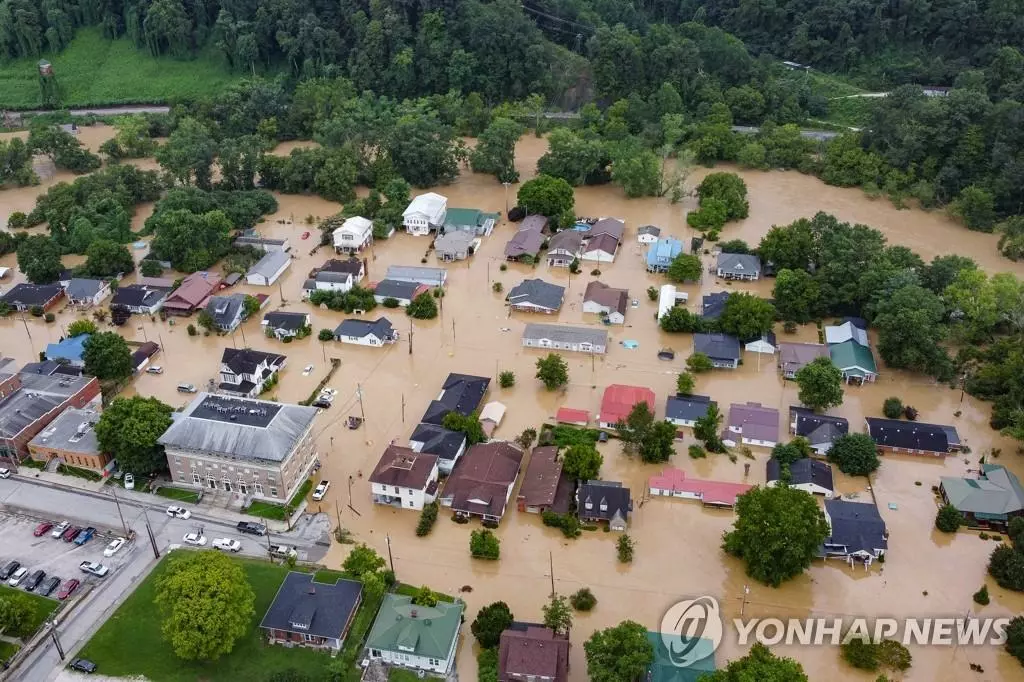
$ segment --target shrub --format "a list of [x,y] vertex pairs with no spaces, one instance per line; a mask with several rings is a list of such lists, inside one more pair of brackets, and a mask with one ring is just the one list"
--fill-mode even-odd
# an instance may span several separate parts
[[439,504],[435,501],[424,506],[416,530],[416,536],[423,537],[430,533],[437,519],[439,508]]
[[593,276],[599,276],[602,274],[601,273],[600,269],[596,268],[589,273]]
[[963,516],[952,504],[947,504],[939,509],[935,521],[936,528],[941,531],[947,533],[954,533],[966,522]]
[[705,353],[696,352],[689,357],[686,362],[687,368],[694,373],[700,373],[712,370],[714,366],[710,358]]
[[30,314],[34,317],[41,317],[44,315],[44,311],[41,306],[35,305],[30,308]]
[[193,337],[198,335],[197,329],[195,325],[190,322],[187,327],[187,332],[190,337]]
[[55,315],[52,313],[48,312],[44,314],[44,319],[46,323],[53,323],[55,320]]
[[496,293],[501,293],[503,290],[503,285],[501,282],[497,281],[492,284],[492,291]]
[[707,453],[703,447],[697,444],[691,444],[688,448],[688,453],[691,459],[700,459],[705,458]]
[[318,334],[318,339],[323,342],[330,341],[334,340],[334,332],[330,329],[325,328],[320,330]]
[[786,321],[783,325],[783,331],[788,334],[794,334],[797,330],[797,326],[796,322],[792,321]]
[[570,602],[573,608],[578,611],[591,611],[596,605],[597,601],[591,590],[586,587],[585,586],[570,596]]
[[903,414],[906,419],[910,421],[916,421],[918,414],[919,414],[917,410],[911,406],[905,405],[903,410]]
[[983,531],[979,533],[979,539],[984,540],[989,540],[989,534]]
[[631,538],[628,534],[624,534],[617,540],[617,554],[618,560],[622,563],[630,563],[633,559],[635,545]]
[[499,268],[500,271],[503,272],[507,271],[508,267],[506,263],[502,263]]
[[653,286],[649,286],[646,291],[648,297],[650,301],[657,301],[659,297],[659,293],[658,289]]
[[401,305],[397,298],[392,297],[388,297],[383,300],[382,305],[387,308],[397,308]]
[[506,370],[500,373],[499,376],[499,384],[501,388],[509,388],[515,385],[515,376],[514,372]]
[[497,560],[500,555],[500,541],[491,530],[487,529],[475,530],[471,533],[470,544],[470,550],[472,557],[477,558],[491,560]]
[[581,533],[579,522],[575,516],[571,514],[561,514],[549,510],[542,512],[542,521],[546,526],[559,528],[565,537],[570,538],[578,537]]
[[889,397],[884,401],[883,408],[883,412],[884,416],[890,419],[899,419],[903,413],[903,404],[900,398],[896,397]]
[[990,603],[990,599],[987,587],[987,585],[983,585],[978,591],[974,593],[972,597],[974,602],[980,605],[987,605]]

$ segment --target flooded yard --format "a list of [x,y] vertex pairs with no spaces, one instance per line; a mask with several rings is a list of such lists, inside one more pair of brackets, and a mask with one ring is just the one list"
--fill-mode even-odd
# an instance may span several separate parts
[[[329,385],[339,391],[333,407],[320,415],[316,427],[323,476],[334,483],[320,508],[337,515],[354,536],[386,555],[388,536],[399,579],[454,595],[467,586],[468,622],[481,606],[499,599],[508,602],[518,619],[538,621],[552,584],[563,595],[589,585],[599,601],[592,613],[576,615],[571,652],[573,682],[587,679],[583,643],[593,631],[629,618],[655,630],[666,608],[681,598],[708,595],[718,598],[726,618],[745,616],[944,616],[1020,614],[1024,597],[989,584],[993,603],[981,608],[970,597],[985,581],[985,564],[995,543],[965,532],[950,538],[932,530],[936,505],[931,488],[942,475],[962,475],[993,447],[1003,451],[998,461],[1024,476],[1017,445],[988,428],[989,405],[921,377],[883,368],[877,384],[847,388],[843,405],[836,410],[859,432],[865,416],[878,415],[885,397],[897,396],[920,411],[920,421],[954,424],[973,454],[940,460],[888,456],[873,482],[873,492],[890,532],[888,558],[867,571],[837,562],[817,563],[804,575],[775,590],[747,580],[741,565],[719,549],[721,535],[732,524],[733,512],[702,509],[696,502],[646,497],[646,479],[661,469],[626,458],[616,442],[602,444],[602,477],[629,485],[636,503],[629,530],[637,544],[633,564],[617,562],[614,533],[587,532],[573,541],[512,507],[501,523],[502,559],[496,563],[470,560],[468,537],[477,524],[457,525],[443,513],[429,538],[415,537],[416,513],[371,505],[367,478],[388,442],[405,441],[450,371],[492,377],[488,400],[501,400],[509,409],[494,437],[508,439],[551,420],[559,406],[582,408],[596,415],[604,388],[611,383],[639,384],[655,390],[658,416],[692,347],[691,336],[662,334],[654,319],[657,307],[644,291],[666,280],[647,273],[635,228],[650,223],[687,242],[694,233],[684,222],[686,204],[672,205],[665,199],[628,200],[612,186],[577,188],[576,210],[580,215],[621,217],[627,233],[616,260],[592,276],[593,263],[571,277],[566,270],[511,264],[502,272],[503,248],[516,227],[503,221],[469,261],[444,264],[449,278],[438,319],[411,323],[404,313],[379,307],[368,315],[388,317],[403,337],[386,348],[363,348],[316,340],[320,328],[334,329],[346,316],[301,302],[301,284],[310,270],[334,255],[329,247],[311,254],[320,232],[304,218],[331,215],[341,206],[315,197],[278,195],[279,210],[258,227],[263,236],[289,238],[293,260],[278,287],[235,286],[234,290],[271,296],[266,310],[310,311],[314,335],[288,345],[263,337],[258,315],[229,336],[187,336],[185,320],[167,321],[136,316],[118,331],[133,341],[156,340],[164,349],[154,362],[165,367],[164,375],[140,375],[129,390],[180,406],[189,399],[174,390],[181,381],[203,388],[218,374],[221,349],[230,345],[284,353],[289,360],[272,395],[285,403],[305,399],[325,374],[333,357],[342,363]],[[753,247],[770,227],[822,211],[881,229],[892,243],[909,245],[927,260],[948,252],[972,257],[989,272],[1010,271],[1024,277],[1024,266],[1002,258],[995,249],[996,236],[969,232],[938,213],[894,209],[887,201],[872,201],[858,190],[833,188],[794,172],[742,172],[750,193],[750,219],[725,227],[721,239],[745,238]],[[538,351],[521,348],[520,335],[528,321],[600,325],[595,316],[582,313],[583,289],[593,279],[627,289],[640,305],[627,311],[625,325],[609,327],[609,352],[596,358],[567,352],[571,383],[562,391],[548,392],[534,377]],[[729,403],[755,401],[780,409],[783,433],[789,405],[797,403],[797,386],[781,380],[772,357],[747,353],[736,371],[719,370],[697,377],[697,393],[710,395],[727,415]],[[914,663],[904,680],[941,681],[1022,679],[1020,664],[997,648],[912,648]],[[0,353],[28,363],[80,313],[65,308],[53,324],[12,316],[0,321]],[[753,458],[689,460],[686,441],[678,444],[672,464],[694,476],[762,484],[769,451],[755,448]],[[567,286],[565,304],[557,317],[509,312],[502,300],[508,290],[529,276]],[[438,266],[426,238],[400,234],[367,250],[368,280],[380,280],[390,264]],[[435,189],[448,197],[448,205],[504,212],[507,191],[492,178],[465,172],[456,184]],[[835,648],[777,648],[801,662],[812,680],[874,680],[841,664]],[[700,284],[683,287],[697,311],[702,293],[739,290],[770,296],[772,281],[728,285],[707,274]],[[0,221],[13,210],[30,211],[36,195],[66,176],[60,174],[37,187],[0,191]],[[545,142],[531,137],[521,140],[517,162],[524,180],[532,176]],[[467,626],[458,664],[462,681],[476,680],[473,642]],[[840,491],[870,501],[867,482],[837,474]],[[728,636],[717,656],[719,664],[745,653]],[[93,149],[112,128],[83,128],[81,138]],[[816,341],[816,329],[806,327],[779,340]],[[499,389],[496,374],[509,369],[517,375],[513,389]],[[345,416],[364,414],[367,422],[357,431],[345,429]],[[348,548],[333,546],[326,562],[340,565]],[[659,361],[657,351],[666,346],[677,351],[673,362]],[[139,209],[134,226],[139,227],[153,208]],[[0,259],[0,265],[15,266],[14,254]],[[981,664],[985,673],[970,673],[969,663]],[[707,171],[701,169],[687,182],[690,187]],[[504,293],[493,293],[493,282],[502,282]],[[514,205],[516,187],[510,187],[507,200]],[[743,607],[744,585],[751,589]]]

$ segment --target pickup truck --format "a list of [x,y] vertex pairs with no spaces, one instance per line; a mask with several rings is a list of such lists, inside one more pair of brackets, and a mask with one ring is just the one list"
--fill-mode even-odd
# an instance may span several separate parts
[[284,545],[269,547],[269,552],[271,557],[283,559],[291,557],[292,558],[297,558],[298,554],[296,549]]
[[315,501],[321,501],[325,496],[330,486],[330,482],[326,480],[321,480],[315,489],[312,495],[312,499]]
[[264,524],[248,521],[239,521],[236,527],[237,531],[242,533],[263,536],[267,534],[267,528]]
[[80,570],[98,577],[102,577],[108,574],[110,568],[97,562],[84,561],[80,565]]

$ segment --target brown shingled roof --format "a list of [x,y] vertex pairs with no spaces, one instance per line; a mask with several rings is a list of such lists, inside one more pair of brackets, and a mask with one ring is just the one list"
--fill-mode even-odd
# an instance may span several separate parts
[[505,511],[507,490],[517,479],[524,452],[509,442],[491,442],[471,446],[457,462],[445,485],[443,497],[452,499],[452,509],[457,511],[501,517]]
[[597,280],[589,282],[585,291],[584,298],[585,302],[593,301],[605,307],[625,315],[628,303],[628,291],[624,289],[613,288]]
[[569,643],[568,638],[563,635],[556,635],[551,629],[537,625],[514,623],[511,627],[501,634],[499,649],[499,682],[508,682],[535,677],[553,680],[553,682],[566,682],[568,678],[568,663]]
[[371,483],[403,487],[421,490],[425,488],[438,459],[436,455],[418,453],[409,448],[390,444],[386,449],[370,477]]
[[535,448],[532,452],[518,496],[527,506],[549,506],[554,503],[563,466],[562,461],[557,458],[558,450],[557,446],[544,446]]

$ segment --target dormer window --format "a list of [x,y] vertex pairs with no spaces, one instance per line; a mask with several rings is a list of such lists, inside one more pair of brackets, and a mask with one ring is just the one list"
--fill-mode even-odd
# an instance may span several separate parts
[[585,503],[585,507],[588,511],[593,509],[593,505],[591,501],[587,500]]
[[602,512],[606,512],[608,510],[608,506],[606,502],[602,501],[600,504],[600,509]]

